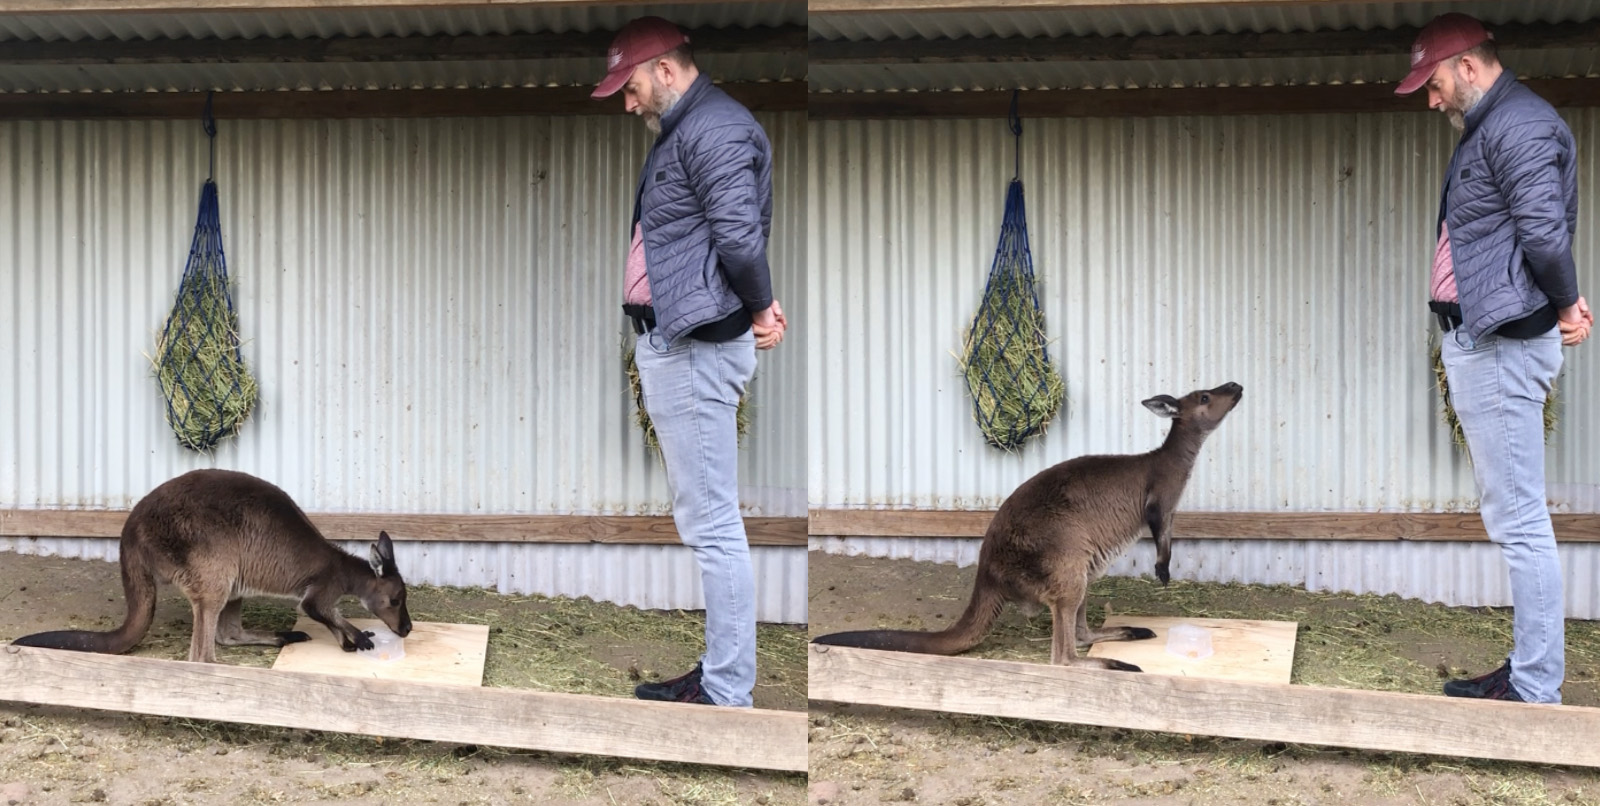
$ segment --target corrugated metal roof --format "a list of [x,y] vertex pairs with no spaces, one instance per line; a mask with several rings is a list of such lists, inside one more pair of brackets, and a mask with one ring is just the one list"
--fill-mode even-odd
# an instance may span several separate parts
[[[1313,591],[1389,594],[1453,606],[1511,606],[1507,569],[1499,547],[1485,542],[1379,542],[1205,539],[1173,542],[1172,578],[1205,582],[1291,585]],[[867,538],[813,537],[810,549],[848,556],[884,557],[969,566],[977,562],[979,539]],[[1558,546],[1565,578],[1566,616],[1578,619],[1600,619],[1600,543],[1569,543]],[[1105,575],[1113,577],[1152,576],[1153,547],[1142,540],[1109,566]]]
[[[1166,59],[1156,60],[935,64],[820,64],[812,67],[808,86],[817,92],[855,92],[1042,89],[1091,89],[1297,85],[1398,82],[1409,68],[1404,56],[1362,56],[1189,60]],[[1501,57],[1522,78],[1600,77],[1600,43],[1591,48],[1507,51]]]
[[643,15],[659,15],[685,27],[737,28],[805,24],[807,17],[805,2],[775,2],[677,3],[630,5],[525,4],[488,7],[393,10],[352,9],[289,11],[197,11],[181,14],[0,14],[0,40],[147,40],[167,38],[233,38],[288,37],[470,35],[617,30],[629,20]]
[[[277,90],[498,88],[503,87],[584,86],[596,84],[605,72],[603,57],[589,59],[556,59],[505,61],[460,61],[325,63],[168,64],[9,66],[0,72],[0,92],[272,91]],[[705,54],[695,57],[702,70],[719,82],[805,80],[807,67],[805,52],[786,54]]]
[[[0,41],[141,41],[165,39],[224,39],[366,37],[572,33],[615,30],[637,15],[659,14],[687,28],[742,28],[805,24],[804,2],[748,3],[627,5],[527,5],[478,9],[356,10],[270,12],[198,12],[191,14],[72,15],[0,15]],[[225,91],[404,88],[474,88],[590,85],[605,72],[602,51],[592,58],[417,62],[58,65],[7,65],[0,72],[0,92],[221,90]],[[804,50],[792,53],[698,54],[702,68],[717,81],[775,81],[804,79],[808,67]]]
[[1339,3],[1335,2],[1177,7],[1131,5],[1052,10],[987,10],[980,12],[955,12],[810,14],[808,26],[814,39],[877,40],[900,38],[1127,36],[1143,34],[1208,34],[1275,31],[1366,30],[1423,25],[1438,14],[1453,11],[1471,14],[1490,24],[1541,22],[1559,23],[1593,19],[1600,15],[1598,0],[1556,0],[1534,3],[1482,2],[1372,3]]

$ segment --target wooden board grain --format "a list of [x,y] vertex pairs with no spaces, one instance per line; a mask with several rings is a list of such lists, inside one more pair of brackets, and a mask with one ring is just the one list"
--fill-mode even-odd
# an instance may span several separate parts
[[[373,659],[369,653],[343,651],[327,628],[302,614],[293,628],[311,635],[311,640],[287,645],[280,651],[271,668],[278,671],[308,672],[365,678],[478,686],[482,684],[489,630],[488,625],[413,622],[413,631],[402,641],[403,657],[388,661]],[[364,630],[387,630],[378,619],[350,619],[351,623]]]
[[1600,743],[1574,738],[1600,736],[1600,709],[1460,699],[1428,695],[1326,688],[1109,671],[1006,661],[922,655],[811,645],[809,659],[809,697],[814,700],[1258,740],[1539,763],[1600,767]]
[[771,770],[805,771],[807,762],[806,713],[638,701],[630,699],[283,672],[265,669],[6,646],[0,646],[0,700],[61,706],[379,736]]
[[[1228,680],[1286,684],[1290,683],[1297,630],[1297,622],[1177,617],[1161,617],[1114,614],[1105,618],[1104,627],[1135,626],[1148,628],[1156,633],[1155,638],[1139,641],[1097,643],[1089,649],[1088,657],[1115,659],[1138,666],[1146,673]],[[1197,659],[1172,654],[1168,650],[1169,630],[1178,623],[1203,628],[1211,636],[1213,652],[1209,658]]]

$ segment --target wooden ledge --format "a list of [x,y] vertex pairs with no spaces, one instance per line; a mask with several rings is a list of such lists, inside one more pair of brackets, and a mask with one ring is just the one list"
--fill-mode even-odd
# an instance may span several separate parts
[[807,770],[806,713],[648,702],[619,698],[429,683],[410,683],[222,665],[5,646],[0,646],[0,699],[18,702],[423,740],[793,772]]
[[[1173,525],[1175,539],[1279,539],[1369,541],[1487,541],[1479,513],[1289,512],[1177,512]],[[866,537],[982,537],[995,512],[991,510],[898,510],[812,509],[808,521],[808,533],[813,536]],[[1556,536],[1559,542],[1600,542],[1600,514],[1552,514]]]

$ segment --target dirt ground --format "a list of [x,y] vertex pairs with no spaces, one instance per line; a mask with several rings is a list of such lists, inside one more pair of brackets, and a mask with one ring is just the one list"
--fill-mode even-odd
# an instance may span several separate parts
[[[957,806],[1131,804],[1262,804],[1276,806],[1415,804],[1419,806],[1528,806],[1600,803],[1600,771],[1292,745],[812,702],[810,712],[810,803],[842,805],[908,802]],[[1117,613],[1299,621],[1293,683],[1438,694],[1441,677],[1486,671],[1498,665],[1510,643],[1509,609],[1451,608],[1391,597],[1315,594],[1291,588],[1187,583],[1177,579],[1166,589],[1153,580],[1099,580],[1092,589],[1090,621],[1097,624],[1109,600]],[[920,562],[836,556],[812,551],[809,565],[810,635],[869,628],[941,629],[960,615],[970,593],[975,569]],[[1008,607],[990,637],[969,655],[1048,663],[1050,626],[1048,611],[1029,619]],[[1569,620],[1566,704],[1600,706],[1600,624]]]
[[[0,680],[0,806],[99,803],[139,806],[302,803],[366,804],[654,804],[665,805],[802,804],[805,776],[520,751],[25,705],[3,702],[5,683]],[[485,684],[628,697],[637,679],[675,676],[694,665],[704,620],[695,613],[657,613],[585,601],[502,596],[489,591],[412,586],[408,604],[413,620],[491,623]],[[125,614],[117,565],[110,563],[0,553],[0,642],[43,629],[114,627]],[[795,627],[763,625],[758,638],[761,669],[755,697],[758,708],[805,709],[804,635]],[[180,659],[187,653],[190,619],[187,602],[166,585],[152,632],[132,654]],[[252,602],[245,607],[245,626],[287,630],[295,615],[289,602]],[[219,648],[219,662],[269,667],[276,648]],[[364,611],[349,599],[343,609],[352,617]]]

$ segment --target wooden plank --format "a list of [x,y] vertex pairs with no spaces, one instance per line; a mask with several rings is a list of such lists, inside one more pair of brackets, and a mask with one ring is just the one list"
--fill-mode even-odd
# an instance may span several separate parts
[[[1208,116],[1366,113],[1426,110],[1425,98],[1394,96],[1394,83],[1371,84],[1115,89],[1028,90],[1022,93],[1019,105],[1022,116],[1029,118]],[[1006,118],[1013,93],[1006,91],[835,92],[812,92],[807,103],[809,119]],[[1600,107],[1600,79],[1534,79],[1523,83],[1557,107]]]
[[[673,520],[665,516],[529,515],[468,515],[393,513],[307,513],[327,538],[338,540],[371,540],[381,531],[388,531],[394,540],[464,542],[557,543],[589,543],[675,545],[680,543]],[[0,537],[119,537],[128,510],[0,509]],[[745,517],[748,540],[752,546],[805,546],[806,519],[797,517]]]
[[[591,86],[563,87],[227,92],[214,95],[214,116],[219,119],[313,119],[611,115],[627,114],[620,99],[591,100]],[[96,93],[0,93],[0,119],[198,119],[207,97],[204,92],[158,92]],[[733,82],[718,86],[753,111],[804,111],[807,103],[806,84],[795,82]]]
[[[373,659],[369,653],[344,651],[326,627],[301,613],[293,628],[311,636],[311,640],[287,645],[280,650],[271,668],[278,671],[315,673],[374,679],[481,686],[484,672],[489,629],[487,625],[413,622],[413,631],[402,641],[403,656],[394,660]],[[378,619],[349,619],[352,624],[363,630],[387,630]]]
[[809,697],[815,700],[1257,740],[1538,763],[1600,767],[1600,743],[1572,738],[1600,735],[1600,709],[1449,698],[1436,696],[1131,673],[1005,661],[922,655],[811,645],[809,657]]
[[[497,35],[375,36],[343,36],[323,38],[264,37],[253,39],[177,39],[61,41],[20,40],[0,41],[0,64],[32,65],[320,63],[425,62],[450,61],[513,61],[593,58],[599,65],[617,32],[602,30],[577,33],[542,33]],[[738,29],[696,28],[689,32],[696,54],[807,53],[807,33],[803,25]]]
[[770,770],[805,771],[807,762],[806,713],[637,701],[622,698],[358,678],[232,666],[5,646],[0,648],[0,699],[19,702],[367,735]]
[[[1113,641],[1094,644],[1087,653],[1088,657],[1114,659],[1139,666],[1146,673],[1238,681],[1286,684],[1290,683],[1297,632],[1297,622],[1238,619],[1222,619],[1129,615],[1118,613],[1106,617],[1103,627],[1136,626],[1150,629],[1156,633],[1155,638],[1139,641]],[[1170,629],[1179,623],[1206,629],[1211,638],[1213,650],[1211,657],[1193,659],[1168,652]]]
[[[1396,540],[1433,541],[1487,541],[1487,536],[1478,513],[1290,512],[1178,512],[1173,520],[1174,537],[1181,539],[1279,539],[1375,541]],[[813,536],[908,537],[982,537],[994,511],[813,509],[808,519],[808,533]],[[1559,542],[1600,542],[1600,513],[1558,513],[1550,516]]]
[[[810,43],[809,63],[814,66],[832,65],[1075,62],[1168,59],[1305,58],[1357,55],[1405,55],[1421,29],[1412,26],[1391,29],[1300,32],[1269,31],[1214,34],[1151,34],[1127,36],[1093,36],[896,39],[877,41],[824,40]],[[1513,23],[1495,27],[1496,42],[1501,50],[1588,47],[1600,38],[1600,21],[1573,23]]]

